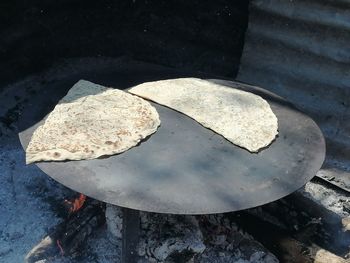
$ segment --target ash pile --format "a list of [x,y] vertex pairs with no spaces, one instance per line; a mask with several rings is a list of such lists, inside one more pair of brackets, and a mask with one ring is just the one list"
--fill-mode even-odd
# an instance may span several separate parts
[[[198,216],[158,214],[141,212],[141,236],[138,248],[138,254],[141,258],[139,262],[204,262],[272,262],[278,262],[277,258],[272,254],[251,236],[242,230],[231,220],[223,214]],[[122,209],[116,206],[107,205],[106,212],[109,240],[118,244],[122,237]]]
[[[345,262],[349,255],[350,234],[349,221],[349,197],[346,193],[334,190],[319,182],[310,182],[302,189],[290,196],[264,206],[240,212],[208,215],[175,215],[140,212],[140,239],[137,251],[140,263],[160,263],[191,262],[196,263],[219,262],[259,263],[290,262]],[[3,228],[1,243],[6,244],[9,249],[1,251],[5,262],[18,262],[20,257],[26,257],[26,262],[51,262],[58,263],[81,262],[120,262],[121,255],[123,223],[122,208],[87,198],[61,186],[50,179],[36,173],[37,183],[26,186],[30,189],[44,185],[46,189],[36,192],[36,202],[28,202],[29,206],[48,203],[46,198],[50,200],[50,206],[44,205],[37,210],[41,224],[34,229],[28,226],[36,224],[36,218],[24,218],[16,222],[17,229],[14,231],[13,223],[7,222],[7,228]],[[76,196],[77,202],[68,202],[63,199],[69,195]],[[17,203],[12,211],[27,205]],[[19,195],[17,201],[24,197]],[[42,228],[49,225],[49,229]]]

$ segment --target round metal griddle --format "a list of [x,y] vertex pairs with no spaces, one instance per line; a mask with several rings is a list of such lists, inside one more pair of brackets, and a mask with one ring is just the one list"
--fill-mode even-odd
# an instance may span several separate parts
[[[47,162],[37,163],[38,167],[55,180],[72,189],[99,200],[127,208],[153,212],[179,214],[204,214],[234,211],[258,206],[281,198],[297,190],[313,177],[322,165],[325,155],[325,143],[322,133],[312,119],[294,108],[281,98],[262,89],[230,81],[210,80],[229,86],[256,93],[268,101],[279,122],[279,135],[270,146],[255,154],[234,145],[221,136],[202,126],[192,119],[180,113],[160,105],[153,103],[159,113],[162,123],[157,132],[135,147],[121,154],[102,159],[60,162]],[[30,139],[40,122],[20,133],[20,140],[25,149]]]

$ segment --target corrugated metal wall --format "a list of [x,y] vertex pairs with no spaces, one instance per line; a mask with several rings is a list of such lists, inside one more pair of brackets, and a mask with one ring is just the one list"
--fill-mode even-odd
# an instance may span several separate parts
[[237,78],[238,80],[263,87],[284,97],[315,119],[325,135],[327,143],[327,156],[324,168],[319,175],[336,176],[335,181],[339,178],[344,183],[347,179],[350,187],[350,117],[350,1],[344,0],[254,0],[250,2],[249,15],[249,22],[241,64]]

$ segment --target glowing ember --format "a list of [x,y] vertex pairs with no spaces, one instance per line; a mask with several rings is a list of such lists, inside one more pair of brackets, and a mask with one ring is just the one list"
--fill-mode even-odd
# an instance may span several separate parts
[[69,212],[72,213],[77,211],[84,205],[86,198],[86,196],[82,194],[80,194],[78,198],[77,198],[72,201],[66,200],[64,201],[67,206],[68,204],[69,210]]

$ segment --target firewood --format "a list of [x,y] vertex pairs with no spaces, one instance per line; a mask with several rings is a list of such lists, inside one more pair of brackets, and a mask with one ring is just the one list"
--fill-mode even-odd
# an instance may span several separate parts
[[301,192],[297,192],[289,196],[273,203],[265,205],[255,209],[249,210],[249,213],[265,221],[267,221],[283,229],[287,232],[295,239],[302,243],[312,244],[313,243],[337,255],[345,255],[349,252],[350,236],[350,231],[347,231],[347,219],[329,210],[325,207],[310,198],[305,196]]
[[341,257],[336,255],[331,252],[321,248],[312,242],[311,244],[301,242],[293,237],[288,232],[273,224],[246,212],[242,212],[237,214],[232,214],[231,217],[236,223],[260,242],[268,249],[277,256],[280,261],[286,263],[344,263],[347,261]]
[[97,228],[105,223],[104,204],[95,200],[89,199],[84,206],[84,207],[74,213],[70,213],[69,217],[55,227],[48,236],[47,236],[26,255],[25,260],[28,263],[34,263],[44,259],[53,258],[59,255],[74,257],[78,255],[81,247],[85,242],[89,235]]

